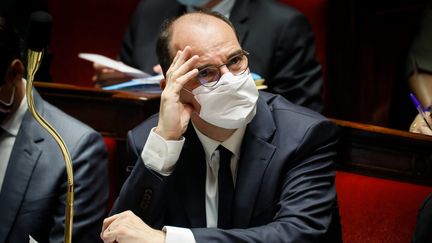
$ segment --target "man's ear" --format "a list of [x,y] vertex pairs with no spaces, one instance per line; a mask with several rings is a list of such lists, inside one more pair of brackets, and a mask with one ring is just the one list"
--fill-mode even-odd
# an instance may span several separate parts
[[163,91],[166,86],[166,80],[164,77],[160,82],[160,87]]
[[23,77],[24,73],[24,66],[22,62],[18,59],[14,59],[9,66],[6,77],[6,80],[10,81],[15,82],[19,81],[20,82]]

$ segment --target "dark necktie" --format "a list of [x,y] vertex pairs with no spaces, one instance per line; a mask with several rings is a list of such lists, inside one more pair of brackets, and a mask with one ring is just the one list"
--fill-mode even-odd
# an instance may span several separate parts
[[231,152],[222,146],[220,145],[218,148],[220,156],[218,176],[218,209],[218,228],[227,229],[232,228],[232,207],[234,191],[234,187],[232,175],[230,166],[231,158]]

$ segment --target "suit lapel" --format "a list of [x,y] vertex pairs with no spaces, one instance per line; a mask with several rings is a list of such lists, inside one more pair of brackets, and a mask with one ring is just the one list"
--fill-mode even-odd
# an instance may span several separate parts
[[179,188],[180,194],[179,194],[183,201],[183,204],[190,222],[191,227],[206,227],[205,191],[206,171],[206,164],[204,150],[196,134],[192,125],[190,124],[185,135],[186,140],[178,163],[179,173],[181,185]]
[[241,45],[243,45],[249,30],[249,13],[250,15],[249,8],[250,4],[249,1],[251,0],[244,0],[242,1],[238,1],[234,4],[233,9],[230,16],[230,20],[233,24],[234,25]]
[[36,144],[43,139],[37,133],[33,135],[27,131],[26,127],[31,127],[30,123],[34,123],[27,112],[16,139],[9,161],[4,181],[2,190],[0,194],[0,215],[2,215],[2,222],[0,225],[0,242],[4,242],[6,239],[20,209],[33,172],[42,152]]
[[243,141],[238,169],[235,192],[233,226],[237,228],[246,228],[249,224],[255,204],[258,193],[261,187],[263,177],[267,167],[276,149],[276,147],[268,142],[275,130],[275,126],[270,112],[262,99],[258,99],[257,110],[257,114],[251,123],[248,126]]

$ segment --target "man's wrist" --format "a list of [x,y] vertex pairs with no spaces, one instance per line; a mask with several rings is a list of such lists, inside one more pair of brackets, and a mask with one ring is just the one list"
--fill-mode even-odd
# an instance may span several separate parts
[[155,242],[165,243],[166,239],[166,232],[165,232],[161,230],[155,230],[156,235],[155,238]]
[[160,136],[164,139],[168,141],[169,140],[173,140],[177,141],[181,139],[182,135],[177,133],[169,132],[165,132],[164,129],[163,129],[158,126],[157,126],[154,131],[154,132]]
[[164,226],[162,230],[162,231],[166,232],[166,236],[165,241],[167,243],[174,243],[178,242],[187,243],[196,243],[196,241],[193,234],[191,230],[187,228],[178,227],[170,226]]

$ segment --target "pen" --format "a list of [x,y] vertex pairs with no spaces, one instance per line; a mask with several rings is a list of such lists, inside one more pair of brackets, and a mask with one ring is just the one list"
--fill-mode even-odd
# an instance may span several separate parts
[[428,128],[432,130],[431,126],[428,121],[425,112],[425,110],[417,99],[412,92],[411,94],[410,92],[410,97],[414,104],[419,114],[421,115],[428,127]]

